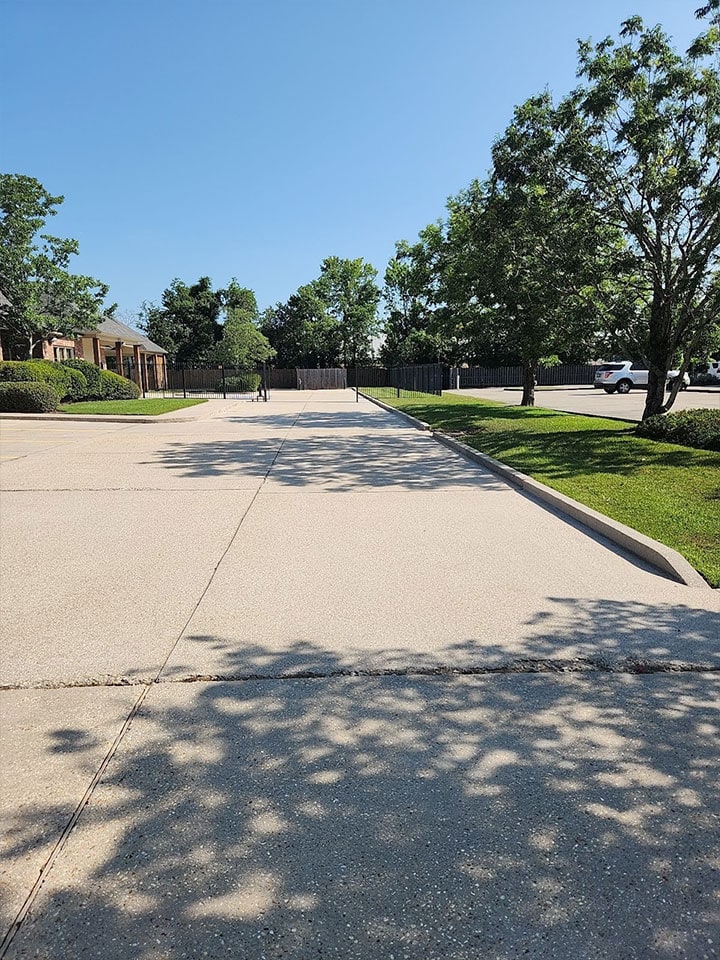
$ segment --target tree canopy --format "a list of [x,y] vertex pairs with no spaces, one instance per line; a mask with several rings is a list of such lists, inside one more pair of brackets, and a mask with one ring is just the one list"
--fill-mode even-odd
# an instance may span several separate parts
[[212,358],[216,345],[222,339],[222,327],[219,319],[223,302],[222,291],[213,291],[210,277],[201,277],[196,283],[189,285],[177,278],[163,291],[161,307],[151,303],[144,303],[138,323],[149,338],[167,350],[169,359],[182,364],[207,362]]
[[101,315],[108,287],[93,277],[73,274],[69,270],[71,258],[80,251],[77,240],[60,238],[41,232],[48,218],[55,215],[64,197],[51,195],[35,178],[22,175],[0,174],[0,289],[9,302],[0,307],[0,319],[16,346],[30,357],[38,342],[58,336],[73,337],[85,329],[94,327]]
[[360,258],[352,260],[330,257],[323,261],[319,277],[303,286],[284,303],[279,303],[265,312],[260,327],[277,353],[277,363],[282,366],[349,366],[357,362],[365,362],[372,356],[372,341],[379,331],[377,310],[381,292],[375,282],[377,271]]
[[562,161],[606,221],[622,231],[634,258],[634,276],[641,284],[634,289],[645,305],[639,330],[639,346],[648,364],[649,382],[645,417],[668,408],[663,398],[667,372],[679,356],[685,369],[720,308],[716,278],[720,240],[720,79],[715,62],[720,54],[720,31],[714,23],[697,38],[686,55],[677,53],[660,27],[646,28],[638,16],[623,23],[619,42],[609,37],[594,46],[588,42],[579,45],[579,75],[583,83],[559,105],[558,113],[564,140]]

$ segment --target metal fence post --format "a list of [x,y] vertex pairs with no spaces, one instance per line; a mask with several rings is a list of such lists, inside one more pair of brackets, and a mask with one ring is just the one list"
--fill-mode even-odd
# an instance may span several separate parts
[[226,389],[225,374],[224,365],[221,365],[222,388],[223,396],[224,399],[227,399],[226,393]]
[[185,369],[184,364],[181,368],[182,377],[183,397],[187,398],[186,386],[185,379]]

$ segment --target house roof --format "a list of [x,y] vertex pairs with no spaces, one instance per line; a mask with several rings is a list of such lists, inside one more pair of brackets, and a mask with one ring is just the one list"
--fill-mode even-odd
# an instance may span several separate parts
[[111,317],[107,317],[98,323],[95,329],[87,331],[88,334],[98,334],[116,341],[122,341],[129,344],[136,344],[140,346],[147,352],[151,353],[166,354],[167,351],[142,334],[116,319]]

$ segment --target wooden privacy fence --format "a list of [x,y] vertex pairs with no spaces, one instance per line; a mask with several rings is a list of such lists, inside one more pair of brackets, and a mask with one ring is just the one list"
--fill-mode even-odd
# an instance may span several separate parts
[[345,389],[347,385],[347,370],[343,368],[299,369],[295,370],[297,375],[297,388],[313,390],[322,389]]
[[[448,388],[452,389],[470,387],[522,386],[523,380],[523,367],[518,365],[501,367],[459,367],[449,369]],[[553,367],[540,368],[537,375],[537,384],[542,385],[589,385],[594,383],[595,366],[588,364],[561,364]]]

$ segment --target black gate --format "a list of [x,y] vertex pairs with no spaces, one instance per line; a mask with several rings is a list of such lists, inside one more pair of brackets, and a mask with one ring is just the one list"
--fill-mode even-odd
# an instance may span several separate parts
[[248,367],[235,367],[222,365],[212,366],[201,366],[166,363],[162,368],[154,370],[152,378],[147,376],[145,392],[161,393],[164,398],[238,399],[260,401],[268,401],[268,381],[267,370],[264,364]]

